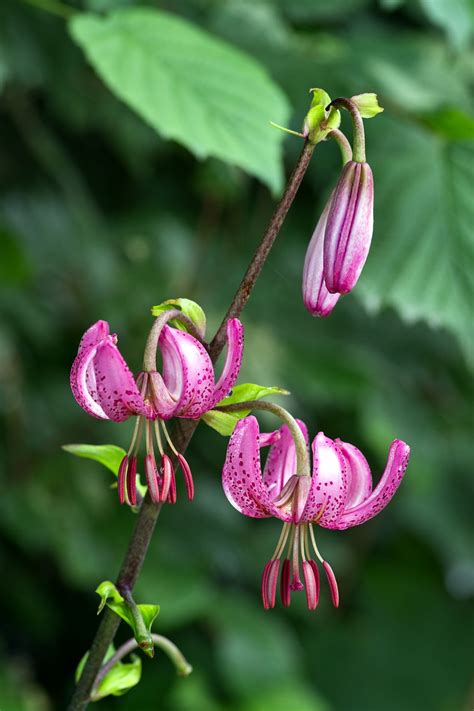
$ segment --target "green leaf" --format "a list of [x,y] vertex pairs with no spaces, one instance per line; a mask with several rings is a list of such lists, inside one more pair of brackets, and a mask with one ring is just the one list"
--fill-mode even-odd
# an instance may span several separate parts
[[131,654],[131,662],[117,662],[106,675],[94,693],[93,700],[97,701],[104,698],[109,695],[120,696],[124,694],[140,682],[142,669],[142,663],[140,658],[136,655]]
[[[376,184],[376,207],[373,245],[361,281],[359,290],[369,307],[393,306],[407,322],[423,319],[434,327],[445,327],[456,335],[468,358],[472,358],[472,340],[467,326],[471,317],[474,282],[472,228],[474,221],[474,202],[472,198],[474,145],[461,143],[448,143],[419,128],[393,121],[387,118],[382,131],[372,133],[373,148],[376,159],[373,165]],[[377,152],[377,136],[381,143]]]
[[98,610],[98,615],[102,611],[105,605],[106,605],[130,626],[133,631],[134,636],[140,647],[147,655],[152,657],[154,653],[154,646],[150,634],[152,625],[160,610],[160,605],[143,604],[133,605],[124,599],[112,581],[104,581],[97,587],[96,592],[100,597],[101,601]]
[[265,182],[275,194],[282,189],[283,175],[281,160],[281,135],[268,126],[270,119],[284,124],[289,114],[288,101],[258,62],[247,55],[180,18],[151,8],[126,8],[113,11],[106,17],[83,14],[75,16],[70,23],[71,34],[109,89],[133,109],[163,137],[176,140],[194,153],[199,158],[213,156],[240,167]]
[[434,132],[443,137],[453,140],[461,141],[474,140],[474,117],[455,107],[450,107],[426,114],[421,117],[422,122]]
[[[271,395],[289,395],[288,391],[278,387],[267,387],[248,383],[238,385],[233,388],[231,394],[218,403],[218,406],[230,405],[253,400],[258,400]],[[204,414],[201,419],[220,434],[224,436],[230,436],[239,420],[247,416],[252,411],[249,409],[244,409],[240,411],[229,413],[222,412],[215,410],[211,410]]]
[[420,0],[421,5],[427,16],[433,23],[441,27],[446,33],[453,47],[459,50],[465,49],[468,45],[473,31],[473,15],[472,6],[469,0],[450,0],[447,2],[444,0]]
[[62,445],[62,449],[76,456],[93,460],[99,462],[117,476],[119,467],[122,460],[126,453],[124,449],[113,444],[101,445],[73,444]]
[[[204,310],[195,302],[189,299],[182,298],[170,299],[158,305],[151,308],[152,315],[156,317],[167,310],[178,309],[192,321],[195,325],[202,338],[204,338],[206,330],[206,316]],[[176,319],[171,321],[172,324],[181,330],[186,331],[186,327],[183,323]]]

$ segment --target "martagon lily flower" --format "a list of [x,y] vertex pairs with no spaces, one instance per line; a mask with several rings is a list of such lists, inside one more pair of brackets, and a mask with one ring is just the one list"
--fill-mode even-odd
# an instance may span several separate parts
[[[354,446],[338,439],[332,440],[320,432],[312,442],[312,475],[309,468],[308,441],[307,428],[302,421],[294,421],[269,434],[260,434],[258,421],[253,415],[238,421],[229,443],[223,471],[223,487],[228,500],[240,512],[249,517],[258,518],[275,517],[283,521],[283,528],[274,552],[264,569],[262,579],[262,598],[265,609],[274,608],[279,574],[281,599],[284,606],[290,606],[291,591],[305,589],[308,608],[313,611],[319,602],[320,578],[316,558],[321,564],[328,580],[333,604],[336,608],[340,602],[336,578],[330,565],[322,556],[317,546],[314,528],[317,524],[323,528],[342,530],[361,524],[377,515],[389,502],[400,485],[408,463],[410,449],[402,440],[395,440],[390,447],[386,468],[377,486],[372,491],[372,476],[366,457]],[[270,449],[263,473],[260,462],[260,449],[270,444]]]
[[[137,500],[136,486],[137,456],[142,436],[145,431],[146,449],[144,467],[150,496],[155,503],[167,501],[173,504],[176,500],[176,479],[171,460],[164,450],[162,433],[177,458],[182,470],[189,500],[194,497],[194,485],[191,470],[185,458],[174,446],[166,429],[165,421],[174,418],[198,419],[227,395],[237,380],[243,354],[243,327],[239,319],[230,319],[227,324],[227,354],[222,372],[216,383],[212,362],[203,344],[193,335],[166,325],[173,318],[180,320],[192,329],[193,324],[178,311],[167,311],[157,318],[148,338],[143,370],[135,380],[117,346],[117,335],[110,333],[109,323],[101,320],[92,325],[84,334],[71,369],[70,380],[72,391],[77,402],[87,413],[97,418],[122,422],[135,415],[137,419],[129,450],[121,462],[118,474],[118,487],[120,502],[135,505]],[[162,375],[156,369],[156,352],[159,347],[162,359]],[[159,469],[155,457],[154,440],[161,456],[161,464]]]

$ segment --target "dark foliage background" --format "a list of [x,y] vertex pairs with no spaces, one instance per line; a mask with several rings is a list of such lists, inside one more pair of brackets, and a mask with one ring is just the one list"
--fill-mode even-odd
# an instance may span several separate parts
[[[167,658],[144,659],[142,683],[125,696],[100,702],[103,709],[182,711],[256,711],[296,709],[300,711],[448,711],[473,708],[472,649],[474,574],[472,528],[471,363],[472,185],[472,116],[468,92],[472,76],[469,3],[390,0],[277,0],[177,0],[160,6],[188,19],[261,60],[292,104],[291,125],[297,128],[308,106],[308,87],[323,86],[334,96],[376,90],[387,112],[367,123],[368,155],[375,172],[377,209],[374,245],[362,281],[327,320],[314,321],[301,306],[300,281],[305,247],[339,169],[335,146],[321,145],[245,314],[247,345],[242,380],[286,387],[293,392],[286,404],[310,426],[359,445],[378,475],[382,470],[390,441],[397,436],[411,443],[413,456],[405,483],[383,516],[347,533],[320,532],[321,545],[341,581],[342,606],[334,612],[326,590],[316,613],[309,614],[297,595],[289,610],[262,611],[259,596],[260,573],[280,531],[276,521],[249,521],[230,508],[221,491],[220,470],[227,442],[202,424],[189,450],[197,485],[196,501],[164,509],[135,596],[163,607],[154,628],[176,640],[196,669],[189,679],[177,679]],[[203,304],[212,330],[218,325],[275,202],[263,184],[214,158],[200,163],[180,145],[164,141],[103,87],[66,31],[65,21],[14,0],[4,0],[0,7],[0,157],[1,323],[0,327],[1,489],[0,708],[4,711],[59,711],[67,706],[75,665],[90,643],[97,624],[95,587],[102,579],[114,579],[134,523],[133,514],[119,507],[106,469],[60,451],[68,441],[127,445],[131,427],[95,422],[78,408],[69,391],[68,372],[82,331],[99,317],[111,322],[128,362],[138,370],[152,304],[183,294]],[[77,0],[74,7],[98,11],[134,3],[120,0]],[[297,138],[283,144],[287,173],[300,148]]]

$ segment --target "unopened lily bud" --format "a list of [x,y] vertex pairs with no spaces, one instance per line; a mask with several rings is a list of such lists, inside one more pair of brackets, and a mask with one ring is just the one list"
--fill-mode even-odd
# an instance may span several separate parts
[[368,255],[373,231],[373,208],[374,196],[372,171],[366,162],[349,161],[344,167],[330,203],[325,230],[323,256],[323,271],[325,284],[330,294],[344,294],[350,292],[357,282]]
[[305,306],[310,313],[314,316],[325,317],[331,313],[340,296],[339,294],[331,294],[328,290],[324,281],[323,268],[323,254],[324,236],[326,228],[327,219],[332,198],[331,196],[317,224],[307,250],[304,264],[303,277],[303,298]]

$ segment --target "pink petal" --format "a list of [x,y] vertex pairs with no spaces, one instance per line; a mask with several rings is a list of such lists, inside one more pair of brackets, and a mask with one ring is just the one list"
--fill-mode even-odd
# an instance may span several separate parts
[[259,438],[259,425],[255,417],[249,416],[238,422],[229,441],[226,457],[223,469],[223,485],[224,491],[229,501],[237,510],[245,515],[256,518],[275,516],[285,521],[291,521],[291,513],[283,513],[274,505],[262,478],[260,461]]
[[97,351],[97,345],[80,348],[72,365],[70,375],[70,383],[73,394],[78,404],[89,414],[100,419],[110,419],[104,411],[99,401],[97,391],[94,367],[94,361]]
[[358,505],[368,498],[372,490],[372,477],[370,468],[366,459],[360,450],[351,444],[336,440],[336,442],[343,454],[348,465],[348,493],[344,509],[346,510]]
[[214,376],[212,364],[208,353],[199,341],[189,334],[164,325],[159,341],[163,362],[163,381],[172,399],[177,402],[174,411],[170,414],[167,402],[163,408],[156,404],[159,416],[165,419],[175,416],[193,419],[197,419],[210,408],[214,390]]
[[[103,320],[99,320],[90,327],[83,335],[79,345],[78,354],[83,350],[88,349],[99,344],[102,340],[103,342],[110,333],[109,323]],[[116,335],[111,337],[116,341]]]
[[276,430],[269,433],[264,433],[260,432],[259,437],[259,445],[262,449],[262,447],[270,446],[280,439],[280,430]]
[[97,391],[96,395],[99,404],[108,418],[118,422],[122,422],[132,415],[142,415],[150,418],[153,414],[148,406],[146,406],[134,380],[133,376],[118,349],[110,339],[98,344],[93,362]]
[[313,462],[313,469],[312,482],[306,505],[301,518],[302,521],[311,521],[317,519],[319,524],[323,526],[337,521],[343,509],[347,495],[348,487],[347,464],[339,448],[335,442],[320,432],[312,442]]
[[303,299],[306,309],[314,316],[319,316],[323,317],[329,315],[338,301],[340,294],[332,294],[328,291],[324,280],[323,271],[323,253],[324,237],[328,215],[332,197],[331,196],[321,215],[307,249],[304,265],[303,276]]
[[378,484],[370,496],[361,503],[351,508],[344,511],[337,521],[328,527],[342,530],[357,525],[359,525],[372,518],[385,508],[396,492],[400,484],[406,470],[409,458],[410,450],[409,446],[401,440],[395,440],[390,447],[387,464],[384,472]]
[[227,321],[227,354],[222,372],[215,386],[214,393],[212,399],[211,408],[227,396],[234,385],[238,377],[242,361],[244,346],[244,328],[239,319],[234,318]]
[[[289,429],[285,424],[276,431],[280,434],[277,440],[270,449],[265,466],[263,476],[266,488],[273,499],[277,499],[286,484],[292,475],[296,474],[296,450],[294,442]],[[307,442],[309,441],[306,425],[301,420],[297,420],[299,426]]]

